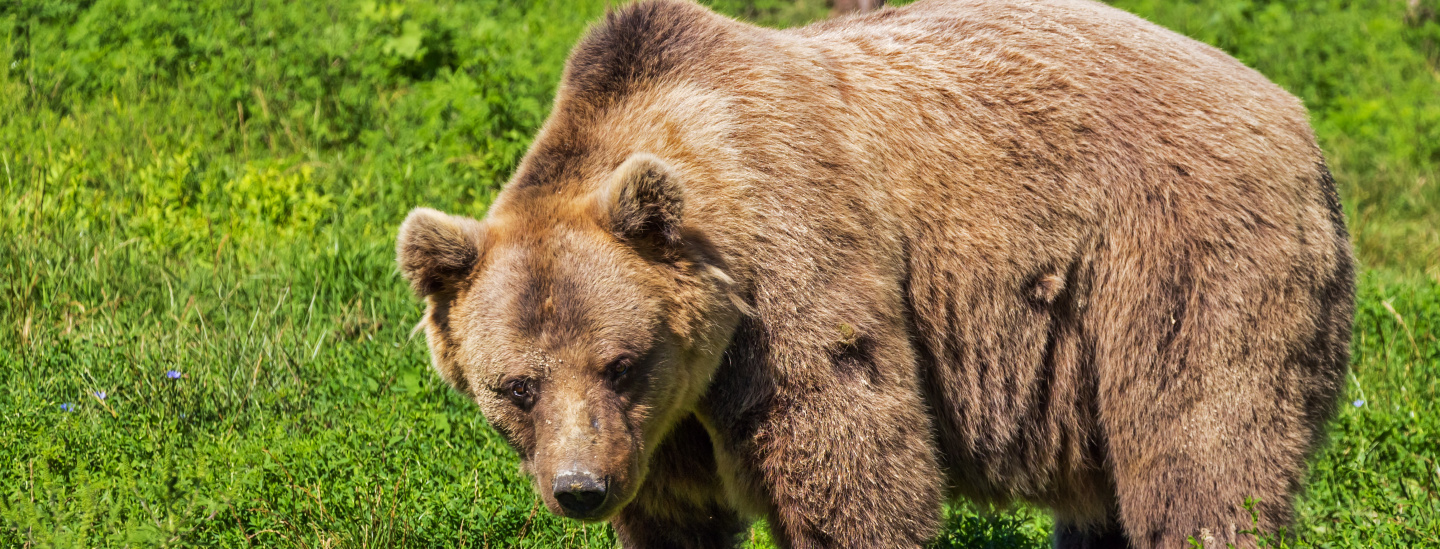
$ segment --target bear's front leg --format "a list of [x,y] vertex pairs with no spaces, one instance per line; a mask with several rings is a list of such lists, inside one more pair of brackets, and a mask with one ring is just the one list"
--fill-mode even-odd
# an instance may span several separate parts
[[776,538],[788,547],[901,547],[922,545],[935,534],[940,513],[942,479],[931,448],[929,424],[917,402],[884,402],[900,397],[863,391],[817,389],[795,393],[784,407],[776,410],[766,429],[762,450],[762,474],[771,493],[772,507],[771,526]]
[[708,433],[692,416],[681,421],[656,451],[651,461],[645,482],[634,499],[610,521],[623,547],[630,549],[668,548],[685,549],[731,548],[738,545],[747,526],[726,502],[716,469],[713,450]]
[[799,353],[793,345],[782,356],[759,356],[746,348],[743,334],[706,399],[705,413],[722,440],[722,462],[736,464],[726,475],[768,516],[770,531],[780,547],[919,547],[932,538],[939,524],[943,482],[932,438],[931,420],[921,396],[912,350],[907,338],[867,334],[842,324],[826,346],[813,353]]

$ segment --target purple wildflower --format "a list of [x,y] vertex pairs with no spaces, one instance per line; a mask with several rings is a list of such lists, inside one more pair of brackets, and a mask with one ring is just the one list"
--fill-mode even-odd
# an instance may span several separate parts
[[103,401],[107,397],[107,393],[104,391],[93,391],[92,394],[98,399]]
[[182,377],[182,373],[176,370],[168,370],[165,374],[167,378],[172,379],[178,379]]
[[1364,405],[1366,401],[1364,400],[1355,400],[1353,403],[1354,406],[1358,408],[1363,406]]
[[73,411],[74,407],[73,403],[67,403],[63,403],[59,406],[62,411],[69,412]]

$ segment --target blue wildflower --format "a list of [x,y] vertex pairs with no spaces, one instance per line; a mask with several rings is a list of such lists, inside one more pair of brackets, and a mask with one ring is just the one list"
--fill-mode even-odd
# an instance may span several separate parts
[[105,391],[93,391],[92,394],[98,399],[103,401],[106,398],[107,394]]
[[1353,403],[1354,406],[1358,408],[1361,407],[1365,404],[1365,400],[1355,400]]
[[63,403],[59,406],[62,411],[69,412],[73,411],[74,407],[73,403],[67,403]]
[[181,371],[173,370],[168,370],[165,374],[167,378],[172,379],[178,379],[182,377]]

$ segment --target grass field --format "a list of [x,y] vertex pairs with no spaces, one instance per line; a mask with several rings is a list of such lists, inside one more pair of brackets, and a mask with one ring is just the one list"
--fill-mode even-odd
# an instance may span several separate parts
[[[604,0],[340,2],[302,6],[270,0],[17,1],[0,6],[0,547],[194,546],[213,547],[610,547],[609,527],[558,520],[538,505],[511,452],[472,406],[446,388],[430,371],[423,341],[409,336],[422,311],[393,266],[393,236],[400,219],[415,205],[480,216],[544,119],[565,54],[588,22],[604,12]],[[1363,268],[1350,383],[1327,448],[1315,459],[1296,529],[1275,544],[1328,547],[1440,547],[1440,36],[1434,0],[1194,1],[1123,0],[1113,3],[1229,51],[1305,99],[1339,182]],[[1046,547],[1050,524],[1043,510],[993,510],[956,506],[936,547]],[[716,8],[779,26],[822,17],[819,1],[720,0]],[[769,547],[763,524],[753,529],[752,547]]]

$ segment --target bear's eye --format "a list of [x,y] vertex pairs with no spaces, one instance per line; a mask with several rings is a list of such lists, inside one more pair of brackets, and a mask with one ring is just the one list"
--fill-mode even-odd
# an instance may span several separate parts
[[613,381],[618,381],[623,379],[630,373],[634,361],[633,357],[627,355],[613,360],[607,368],[608,374]]
[[508,382],[505,386],[505,391],[507,396],[514,402],[521,407],[525,407],[529,405],[533,398],[533,392],[528,381],[523,379],[518,379]]

